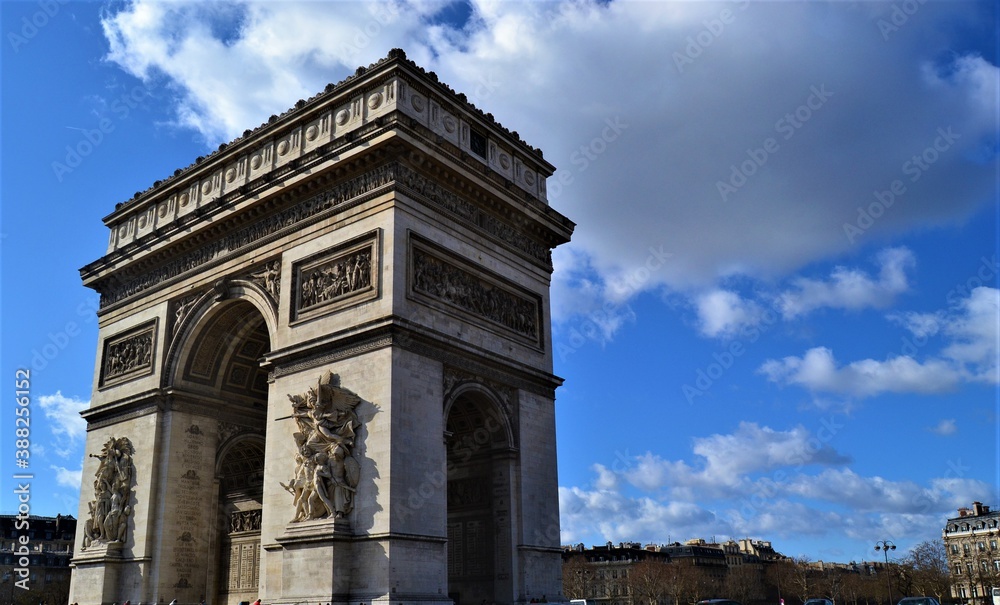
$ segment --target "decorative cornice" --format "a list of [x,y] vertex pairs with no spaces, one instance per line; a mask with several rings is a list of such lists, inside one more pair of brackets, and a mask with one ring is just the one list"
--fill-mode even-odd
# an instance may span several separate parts
[[[550,251],[548,246],[526,235],[522,231],[460,195],[442,187],[403,163],[392,160],[248,224],[239,224],[233,219],[232,228],[220,227],[219,235],[179,254],[160,253],[165,260],[158,266],[132,276],[123,275],[101,280],[94,284],[101,293],[100,308],[104,311],[132,297],[175,282],[185,276],[248,252],[269,242],[378,196],[398,189],[409,196],[447,213],[453,220],[498,242],[506,249],[540,266],[551,269]],[[270,294],[276,306],[278,297],[268,290],[267,283],[277,288],[280,275],[280,264],[275,268],[270,265],[256,269],[249,278]],[[184,304],[193,302],[191,295],[172,305],[171,339],[189,310]],[[267,282],[267,275],[273,278]]]
[[306,99],[299,99],[294,106],[279,115],[273,115],[264,123],[253,129],[245,130],[241,136],[227,143],[223,143],[206,157],[198,157],[194,163],[174,171],[173,175],[155,182],[152,187],[136,193],[127,201],[116,205],[115,212],[108,216],[107,221],[120,212],[149,198],[159,190],[170,187],[205,164],[216,159],[230,148],[255,141],[263,135],[283,126],[297,118],[314,113],[319,107],[340,95],[360,80],[382,76],[381,72],[395,65],[405,66],[422,77],[426,84],[433,87],[447,99],[473,114],[505,137],[514,141],[525,151],[552,171],[551,165],[544,161],[542,151],[525,143],[516,131],[511,131],[495,120],[493,114],[484,112],[469,101],[465,94],[457,92],[447,85],[439,81],[435,72],[428,72],[407,58],[403,49],[393,48],[386,57],[366,67],[360,65],[354,73],[337,83],[327,84],[324,91]]

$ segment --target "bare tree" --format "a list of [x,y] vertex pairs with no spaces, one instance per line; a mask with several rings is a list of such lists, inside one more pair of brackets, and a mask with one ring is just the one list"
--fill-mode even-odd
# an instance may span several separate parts
[[658,605],[670,592],[671,573],[670,564],[666,560],[647,558],[631,566],[628,575],[628,586],[633,599],[633,605],[644,603],[648,605]]
[[727,597],[743,603],[760,600],[762,596],[762,580],[758,567],[751,565],[740,565],[728,569],[724,585]]
[[563,594],[570,599],[583,599],[587,598],[592,580],[591,575],[591,571],[585,560],[585,556],[571,556],[568,560],[564,562],[562,569]]
[[910,594],[935,596],[939,601],[943,601],[950,593],[950,586],[945,547],[943,541],[926,541],[914,546],[900,564],[901,574],[908,576],[906,584]]
[[802,603],[812,596],[815,589],[812,570],[809,565],[809,558],[796,558],[791,571],[790,586],[792,592]]

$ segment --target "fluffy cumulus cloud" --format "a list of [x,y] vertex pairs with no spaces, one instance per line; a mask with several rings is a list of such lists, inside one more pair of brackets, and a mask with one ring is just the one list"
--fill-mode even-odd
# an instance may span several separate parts
[[982,481],[960,477],[963,468],[950,468],[944,477],[931,478],[924,485],[910,480],[894,481],[878,476],[864,476],[845,466],[851,461],[829,445],[843,426],[833,417],[813,433],[800,426],[784,431],[745,422],[732,434],[717,434],[694,439],[691,460],[666,460],[649,452],[616,462],[612,470],[596,464],[593,486],[560,487],[560,509],[564,544],[586,539],[653,541],[660,542],[710,536],[767,536],[779,538],[840,534],[867,541],[877,528],[888,536],[932,535],[940,531],[941,517],[968,501],[989,499],[992,487]]
[[38,397],[37,401],[48,422],[48,428],[53,438],[52,443],[57,455],[64,458],[70,454],[73,447],[85,435],[86,423],[79,413],[89,407],[89,401],[64,396],[60,390],[53,395],[43,395]]
[[774,382],[785,385],[798,385],[818,393],[829,393],[854,397],[869,397],[885,393],[910,393],[925,394],[945,392],[964,382],[1000,383],[998,364],[1000,347],[1000,290],[979,286],[958,303],[955,309],[933,313],[895,314],[889,317],[903,324],[925,345],[928,337],[941,332],[946,340],[941,350],[920,362],[911,354],[893,355],[884,360],[868,359],[839,364],[831,350],[825,347],[814,347],[801,356],[790,356],[780,359],[768,359],[758,371]]
[[758,324],[764,311],[759,304],[754,301],[742,298],[739,294],[733,291],[721,289],[714,289],[696,296],[695,303],[699,320],[699,329],[702,334],[709,337],[724,336],[729,336],[739,332],[744,327]]
[[908,284],[906,272],[915,262],[912,252],[904,248],[894,248],[881,251],[877,257],[881,268],[876,278],[860,270],[838,266],[827,280],[800,278],[793,280],[792,287],[779,296],[778,305],[784,317],[793,318],[803,315],[813,310],[824,307],[854,310],[871,307],[880,308],[890,305],[897,295],[907,290]]
[[[103,22],[113,63],[174,96],[177,124],[199,131],[211,145],[234,137],[397,46],[544,151],[559,170],[548,185],[552,204],[579,224],[568,261],[586,269],[587,281],[568,270],[557,273],[554,315],[585,314],[643,290],[662,288],[689,294],[704,313],[703,332],[722,335],[739,321],[753,321],[754,309],[717,291],[697,298],[731,275],[773,279],[893,233],[960,220],[992,198],[997,66],[936,30],[942,21],[975,31],[989,26],[981,4],[958,2],[921,4],[920,15],[895,32],[878,27],[893,7],[882,3],[757,3],[578,1],[535,3],[474,0],[464,23],[448,23],[455,6],[430,0],[365,3],[170,3],[135,0],[111,8]],[[844,271],[822,282],[800,282],[784,302],[789,314],[802,314],[823,305],[850,308],[883,305],[906,286],[905,263],[898,259],[876,277]],[[611,313],[603,329],[611,335],[626,315]],[[651,249],[674,253],[650,270]],[[887,202],[889,195],[905,197],[905,212]],[[635,288],[616,288],[638,274],[644,277]],[[583,305],[570,294],[584,287]]]
[[920,362],[909,356],[899,355],[884,360],[866,359],[840,366],[831,350],[825,347],[816,347],[809,350],[801,357],[791,356],[778,360],[767,360],[759,370],[771,381],[802,386],[813,391],[860,397],[868,397],[886,393],[918,393],[922,394],[939,393],[952,389],[960,380],[960,375],[952,365],[940,360]]

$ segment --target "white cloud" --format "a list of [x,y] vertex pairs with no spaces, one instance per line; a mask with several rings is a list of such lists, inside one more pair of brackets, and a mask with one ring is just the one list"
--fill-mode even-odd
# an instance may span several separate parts
[[891,313],[886,316],[889,320],[902,326],[913,334],[918,339],[923,339],[931,337],[937,334],[941,329],[944,318],[941,313],[927,313],[908,312],[904,313]]
[[[849,460],[800,427],[784,432],[744,422],[733,434],[695,438],[691,453],[705,464],[692,464],[682,460],[665,460],[651,452],[616,462],[626,482],[621,482],[605,465],[595,465],[595,488],[559,487],[563,544],[589,540],[660,542],[710,536],[766,536],[770,538],[793,538],[804,535],[844,535],[868,541],[873,534],[895,537],[939,534],[941,519],[967,502],[989,500],[992,487],[983,481],[958,477],[929,478],[925,484],[862,475],[844,466]],[[825,433],[834,438],[839,426],[834,418],[824,423]],[[814,464],[825,467],[814,473],[807,467]]]
[[874,278],[862,271],[840,267],[835,268],[828,280],[800,278],[793,280],[793,288],[779,295],[778,306],[785,318],[795,318],[822,307],[856,310],[871,307],[881,308],[890,305],[896,296],[908,289],[906,271],[915,264],[913,254],[906,248],[890,248],[879,253],[878,260],[880,267],[878,277]]
[[998,362],[1000,355],[1000,289],[984,287],[978,287],[973,290],[968,298],[961,302],[958,312],[950,317],[944,328],[945,333],[952,338],[952,343],[943,350],[943,355],[960,363],[967,368],[973,379],[994,384],[1000,384],[1000,372]]
[[809,350],[801,357],[790,356],[779,360],[767,360],[758,371],[773,382],[800,385],[812,391],[863,397],[868,397],[884,393],[912,393],[927,394],[944,392],[953,388],[961,379],[961,373],[950,364],[939,360],[931,360],[922,364],[911,357],[902,355],[891,357],[883,361],[868,359],[857,361],[839,367],[830,348],[816,347]]
[[936,425],[928,430],[941,436],[951,436],[958,432],[957,424],[955,419],[943,419]]
[[[836,466],[849,463],[850,458],[839,453],[827,442],[835,437],[840,424],[832,417],[824,422],[823,430],[815,434],[800,426],[787,431],[779,431],[749,422],[742,422],[733,434],[715,434],[694,439],[692,450],[697,459],[696,463],[666,460],[650,452],[636,456],[621,473],[630,485],[649,493],[666,490],[673,499],[692,499],[696,496],[731,497],[741,494],[752,487],[751,474],[775,471],[779,469],[799,469],[811,465]],[[611,487],[611,482],[602,480],[600,484]]]
[[43,395],[37,398],[38,403],[46,417],[50,421],[49,430],[55,438],[64,438],[71,443],[78,441],[86,434],[86,423],[80,415],[81,412],[89,407],[90,401],[62,395],[61,391],[57,391],[54,395]]
[[[395,46],[542,149],[563,176],[548,183],[553,205],[579,224],[571,246],[594,272],[592,283],[575,281],[592,300],[583,314],[616,299],[614,285],[644,268],[651,249],[662,245],[676,253],[628,295],[665,286],[677,292],[709,291],[725,276],[781,278],[810,263],[848,252],[855,244],[843,229],[895,179],[904,179],[903,162],[932,145],[941,127],[960,134],[905,194],[905,212],[893,205],[853,239],[866,243],[897,232],[961,220],[994,196],[992,161],[982,161],[983,150],[994,149],[997,68],[979,56],[957,54],[936,23],[978,23],[985,18],[972,3],[930,3],[886,45],[877,30],[881,7],[840,3],[732,3],[585,1],[535,3],[475,1],[471,20],[461,30],[430,22],[444,2],[341,3],[169,3],[135,0],[110,9],[103,24],[111,46],[108,59],[174,97],[177,123],[201,132],[211,144],[235,137],[353,71],[355,66],[371,63]],[[882,305],[905,288],[905,274],[885,271],[876,279],[849,271],[818,282],[804,282],[789,294],[788,313],[799,314],[823,305],[851,308]],[[732,21],[694,61],[678,61],[689,41],[723,10],[732,10]],[[717,188],[772,139],[777,147],[726,200]],[[598,155],[587,151],[611,119],[624,125]],[[721,333],[740,318],[708,315],[707,330]],[[615,315],[602,330],[612,335],[622,319]],[[809,115],[790,129],[787,115]]]
[[55,473],[56,483],[61,486],[70,488],[74,490],[80,490],[82,483],[82,469],[72,470],[57,466],[50,466]]
[[789,356],[780,360],[769,359],[757,370],[773,382],[786,385],[798,385],[818,393],[829,393],[859,397],[869,397],[885,393],[908,393],[929,394],[949,391],[961,383],[970,381],[1000,384],[1000,370],[998,364],[1000,350],[1000,290],[978,286],[967,298],[960,300],[955,310],[933,314],[894,315],[889,318],[901,322],[915,335],[925,338],[932,333],[942,332],[949,340],[937,355],[930,355],[922,362],[909,355],[894,355],[884,360],[864,359],[839,366],[831,350],[825,347],[813,347],[801,357]]
[[699,329],[702,334],[711,337],[732,335],[738,332],[744,327],[756,325],[760,322],[763,311],[756,302],[741,298],[736,292],[720,289],[715,289],[696,296],[695,303],[699,319]]

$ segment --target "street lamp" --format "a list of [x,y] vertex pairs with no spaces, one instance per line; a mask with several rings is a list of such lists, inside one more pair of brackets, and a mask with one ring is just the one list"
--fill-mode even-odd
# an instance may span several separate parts
[[877,551],[881,550],[884,552],[887,583],[889,601],[889,605],[892,605],[893,601],[891,587],[891,578],[888,565],[888,551],[896,549],[896,545],[892,542],[887,540],[877,541],[874,549]]

